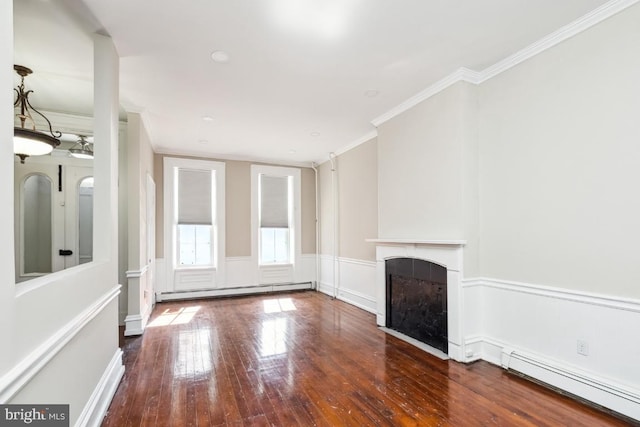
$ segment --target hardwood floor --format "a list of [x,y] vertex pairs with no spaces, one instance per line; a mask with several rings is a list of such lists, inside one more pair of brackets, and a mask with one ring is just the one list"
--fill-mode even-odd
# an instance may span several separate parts
[[468,365],[438,359],[379,330],[372,314],[319,293],[310,291],[237,298],[158,303],[143,337],[125,339],[124,354],[126,372],[102,426],[262,426],[462,426],[485,425],[525,426],[623,426],[627,423],[518,377],[485,362],[478,362]]

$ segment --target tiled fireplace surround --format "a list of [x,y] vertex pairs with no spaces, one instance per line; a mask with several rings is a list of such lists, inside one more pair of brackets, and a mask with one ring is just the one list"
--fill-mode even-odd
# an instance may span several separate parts
[[378,326],[386,326],[386,288],[385,261],[394,258],[414,258],[429,261],[443,266],[447,268],[448,332],[448,354],[451,359],[464,362],[463,317],[462,279],[463,273],[463,247],[466,242],[462,240],[422,240],[400,239],[369,239],[368,241],[376,244],[376,276],[377,322]]

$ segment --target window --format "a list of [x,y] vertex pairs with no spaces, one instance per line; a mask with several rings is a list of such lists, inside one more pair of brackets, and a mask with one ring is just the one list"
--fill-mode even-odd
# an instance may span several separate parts
[[177,237],[178,265],[213,265],[212,240],[213,229],[212,224],[213,213],[214,209],[212,191],[215,172],[210,170],[200,170],[177,168],[178,193],[177,197],[178,203],[177,208],[178,212],[177,231]]
[[300,253],[300,170],[293,168],[252,165],[252,193],[253,229],[252,236],[254,252],[259,266],[294,265]]
[[225,202],[224,198],[225,182],[225,164],[220,162],[196,159],[187,159],[164,157],[164,245],[166,257],[167,279],[164,291],[176,291],[213,288],[224,278],[225,268]]

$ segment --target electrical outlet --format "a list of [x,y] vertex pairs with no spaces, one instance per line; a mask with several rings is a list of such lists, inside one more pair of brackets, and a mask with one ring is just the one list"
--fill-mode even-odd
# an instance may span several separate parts
[[577,343],[577,353],[584,356],[588,356],[589,352],[589,348],[587,342],[583,340],[578,340]]

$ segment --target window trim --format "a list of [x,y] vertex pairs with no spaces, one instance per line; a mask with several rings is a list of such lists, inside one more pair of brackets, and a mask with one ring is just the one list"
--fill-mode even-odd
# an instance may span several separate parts
[[[301,171],[299,168],[275,166],[255,165],[251,165],[251,227],[252,259],[254,264],[260,269],[265,269],[288,266],[295,268],[300,263],[301,257],[301,175]],[[293,202],[293,211],[290,225],[290,243],[293,247],[291,250],[291,257],[288,263],[280,263],[260,264],[259,247],[259,233],[260,229],[259,216],[259,178],[261,174],[273,176],[292,177],[293,186],[292,190]]]
[[[163,165],[164,209],[164,254],[167,271],[167,290],[171,291],[175,289],[175,272],[180,271],[201,271],[206,270],[213,271],[216,277],[215,282],[220,283],[224,280],[225,266],[225,230],[226,226],[225,219],[225,163],[217,161],[164,157]],[[178,220],[177,197],[177,189],[178,183],[177,179],[176,168],[189,169],[210,170],[215,173],[214,194],[212,201],[215,205],[212,221],[212,247],[213,253],[211,265],[178,265],[178,253],[177,228]]]

